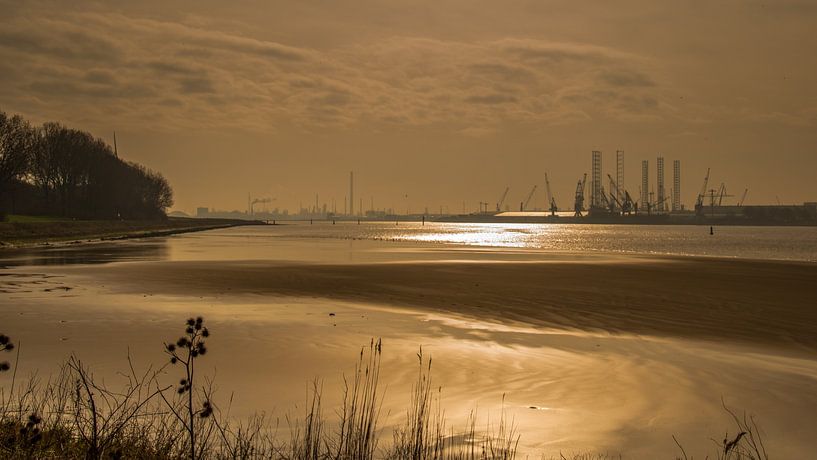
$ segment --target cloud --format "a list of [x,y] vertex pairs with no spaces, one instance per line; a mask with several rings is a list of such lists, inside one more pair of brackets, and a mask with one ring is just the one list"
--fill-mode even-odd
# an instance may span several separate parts
[[508,95],[493,93],[495,94],[475,95],[465,98],[465,102],[476,104],[486,104],[491,105],[517,102],[517,98]]
[[205,77],[187,77],[179,80],[179,88],[182,93],[190,94],[211,93],[215,93],[215,85],[212,79]]
[[605,71],[600,76],[601,81],[614,86],[623,87],[650,87],[655,85],[652,79],[640,72],[624,71]]
[[495,42],[505,53],[512,55],[523,61],[539,64],[552,64],[566,61],[599,63],[603,61],[610,62],[635,59],[634,55],[610,48],[589,44],[541,41],[541,40],[508,38]]
[[0,28],[0,47],[19,55],[31,55],[61,59],[67,59],[87,61],[103,60],[113,60],[117,55],[119,50],[115,44],[104,37],[89,33],[71,24],[59,21],[43,20],[40,24],[30,20],[25,20],[13,26]]
[[117,83],[116,78],[112,71],[97,69],[87,71],[84,78],[86,82],[97,84],[106,85],[112,85]]
[[[504,123],[549,124],[579,123],[598,118],[629,120],[636,116],[662,117],[661,95],[650,70],[638,56],[608,47],[517,38],[469,42],[398,36],[373,42],[315,49],[262,40],[210,27],[115,14],[74,13],[57,16],[22,14],[0,32],[0,62],[16,62],[15,72],[0,75],[0,94],[15,106],[48,118],[73,119],[64,109],[81,98],[83,119],[105,121],[114,111],[122,121],[164,129],[216,126],[266,130],[279,124],[293,124],[306,130],[330,126],[338,127],[387,125],[418,126],[445,124],[465,133],[487,133]],[[613,89],[600,90],[599,82]]]

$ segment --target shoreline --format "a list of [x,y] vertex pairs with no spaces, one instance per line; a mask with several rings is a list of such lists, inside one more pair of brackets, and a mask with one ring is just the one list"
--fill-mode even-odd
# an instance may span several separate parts
[[261,221],[222,219],[204,219],[171,217],[165,220],[143,221],[84,221],[80,220],[47,222],[17,223],[0,222],[0,251],[4,250],[59,247],[93,243],[117,241],[140,238],[162,237],[186,233],[242,226],[269,225]]

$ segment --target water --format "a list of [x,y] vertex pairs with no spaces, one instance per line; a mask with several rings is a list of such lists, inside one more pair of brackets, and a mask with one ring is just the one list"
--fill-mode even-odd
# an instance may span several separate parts
[[726,257],[737,258],[810,261],[817,261],[817,227],[745,227],[731,226],[717,227],[714,235],[710,235],[708,226],[607,225],[435,223],[403,222],[397,224],[384,222],[359,224],[346,222],[334,224],[321,222],[316,224],[300,223],[281,225],[273,230],[257,227],[234,229],[223,236],[239,238],[297,238],[371,240],[437,244],[472,247],[524,249],[551,252],[580,253],[605,253]]
[[[464,259],[483,260],[494,255],[541,260],[570,260],[607,255],[653,255],[696,256],[817,262],[817,227],[745,227],[733,226],[715,227],[715,235],[709,235],[709,227],[699,226],[525,224],[434,223],[404,222],[387,222],[363,223],[293,222],[271,227],[241,227],[175,236],[169,243],[162,239],[134,240],[126,244],[65,246],[44,250],[8,251],[0,254],[0,265],[40,265],[80,263],[103,263],[115,260],[283,260],[324,263],[339,262],[372,262],[394,259],[394,253],[409,248],[406,255],[413,260],[434,260],[447,250]],[[296,249],[289,243],[304,240],[313,242],[308,251],[298,244]],[[398,243],[390,246],[378,243],[383,241]]]
[[[722,397],[733,408],[758,415],[769,448],[779,458],[806,457],[817,450],[813,436],[817,399],[817,358],[814,353],[743,344],[545,326],[519,318],[500,322],[499,314],[470,315],[408,307],[387,299],[363,302],[333,300],[307,290],[295,295],[274,294],[226,275],[218,286],[194,287],[185,280],[187,266],[241,275],[243,266],[275,275],[277,266],[335,264],[352,273],[362,265],[444,261],[455,271],[458,263],[495,262],[634,264],[665,259],[661,255],[817,261],[817,229],[780,227],[719,227],[711,237],[708,227],[682,226],[531,225],[404,223],[299,223],[269,227],[244,227],[150,239],[0,253],[0,326],[23,345],[20,375],[36,370],[45,377],[72,351],[113,384],[129,351],[138,367],[163,361],[162,342],[177,336],[184,317],[203,314],[214,333],[201,372],[215,376],[224,396],[234,392],[233,413],[242,417],[260,410],[277,417],[302,414],[306,388],[314,377],[324,381],[325,408],[337,405],[342,372],[350,373],[361,346],[378,336],[384,338],[383,381],[385,392],[382,427],[401,422],[417,367],[416,353],[420,347],[434,358],[434,381],[442,388],[441,399],[451,425],[461,427],[472,409],[479,410],[481,427],[503,407],[518,425],[523,454],[559,457],[559,452],[622,452],[626,458],[674,458],[674,434],[696,458],[711,454],[711,441],[733,427],[720,405]],[[177,275],[176,281],[148,282],[146,274],[159,267]],[[509,296],[508,305],[526,300]]]

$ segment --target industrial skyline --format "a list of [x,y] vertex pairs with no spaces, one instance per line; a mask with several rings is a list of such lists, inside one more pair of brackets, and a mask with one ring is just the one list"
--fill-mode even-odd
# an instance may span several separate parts
[[[657,154],[684,162],[681,187],[690,201],[707,168],[736,191],[750,187],[753,203],[800,203],[817,199],[817,184],[811,179],[817,167],[817,100],[815,96],[817,41],[810,40],[817,11],[800,1],[783,0],[770,4],[732,0],[703,4],[658,3],[641,0],[587,7],[573,2],[416,1],[337,3],[319,7],[303,2],[198,2],[181,8],[166,2],[0,2],[0,111],[20,114],[35,123],[57,120],[116,142],[119,155],[162,172],[175,189],[175,208],[190,212],[201,205],[224,209],[243,208],[246,195],[275,198],[275,207],[294,209],[318,194],[343,206],[348,170],[360,177],[354,207],[374,195],[378,206],[462,208],[462,203],[494,202],[508,184],[514,209],[548,171],[553,193],[561,202],[573,195],[578,174],[588,171],[587,151],[606,151],[609,165],[615,165],[614,150],[624,149],[626,170],[637,172],[640,159],[649,159],[655,180]],[[636,190],[637,173],[624,178]]]
[[[672,159],[672,184],[667,191],[665,180],[665,161],[661,154],[656,155],[656,176],[651,176],[649,159],[640,159],[641,167],[640,181],[637,187],[625,181],[625,151],[618,148],[615,152],[615,172],[604,169],[604,152],[597,150],[590,151],[590,181],[585,192],[587,173],[580,173],[579,185],[571,202],[569,193],[562,196],[557,205],[557,198],[553,191],[546,171],[542,183],[522,184],[517,193],[511,193],[511,185],[506,185],[496,201],[478,201],[474,203],[463,199],[461,210],[441,204],[421,206],[414,214],[441,215],[483,214],[510,212],[561,212],[580,211],[577,216],[593,210],[597,213],[644,214],[691,213],[695,210],[695,205],[707,200],[717,200],[719,205],[772,205],[776,203],[747,203],[748,186],[740,196],[728,193],[737,189],[721,182],[718,189],[708,189],[712,169],[708,167],[703,180],[703,189],[688,197],[684,196],[681,184],[682,168],[680,159]],[[335,198],[320,203],[319,194],[315,194],[314,204],[305,206],[300,201],[297,208],[264,208],[264,213],[321,217],[332,216],[371,217],[375,218],[390,215],[410,215],[410,206],[403,202],[403,206],[378,201],[379,206],[375,208],[375,195],[369,195],[369,207],[365,209],[363,197],[355,198],[356,184],[355,171],[349,171],[348,194],[343,196],[343,208],[339,212]],[[249,193],[245,213],[253,216],[255,203],[270,204],[276,198],[253,198]],[[196,211],[199,216],[218,211],[214,208],[198,206]],[[525,196],[517,201],[517,196]],[[443,197],[440,202],[450,198]],[[525,195],[516,195],[525,191]]]

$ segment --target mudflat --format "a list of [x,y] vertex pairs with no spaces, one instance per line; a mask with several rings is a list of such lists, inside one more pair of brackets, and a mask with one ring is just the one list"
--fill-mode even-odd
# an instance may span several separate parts
[[405,306],[433,311],[467,315],[484,319],[562,329],[727,341],[778,347],[810,353],[817,349],[817,264],[700,258],[668,257],[621,262],[417,262],[342,264],[318,264],[260,261],[166,261],[83,268],[83,273],[122,292],[179,295],[255,294],[322,298],[382,305]]

